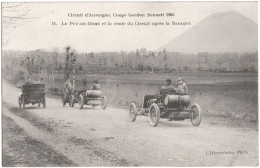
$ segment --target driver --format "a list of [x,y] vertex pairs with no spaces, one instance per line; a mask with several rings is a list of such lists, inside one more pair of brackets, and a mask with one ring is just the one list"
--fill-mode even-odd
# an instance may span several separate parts
[[27,82],[26,80],[25,84],[32,84],[33,82],[32,83],[32,78],[33,77],[29,76],[27,78]]
[[166,85],[162,86],[160,90],[160,95],[165,96],[168,94],[175,94],[176,92],[176,88],[175,87],[171,85],[171,80],[170,79],[166,79]]
[[93,90],[101,90],[101,87],[97,80],[94,80]]

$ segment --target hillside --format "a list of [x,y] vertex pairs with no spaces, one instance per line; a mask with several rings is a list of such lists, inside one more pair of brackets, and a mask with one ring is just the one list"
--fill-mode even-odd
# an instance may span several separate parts
[[258,26],[255,22],[241,14],[233,11],[228,12],[217,13],[207,17],[203,20],[182,34],[165,45],[164,45],[158,49],[163,50],[164,48],[168,51],[173,51],[190,53],[205,52],[203,51],[212,52],[238,52],[253,51],[257,50],[258,44]]

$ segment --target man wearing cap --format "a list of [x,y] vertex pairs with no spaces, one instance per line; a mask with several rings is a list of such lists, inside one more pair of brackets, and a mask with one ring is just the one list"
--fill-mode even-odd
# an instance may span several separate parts
[[168,94],[175,94],[176,92],[176,88],[175,87],[171,85],[171,80],[170,79],[166,79],[166,85],[162,86],[160,90],[160,95],[165,96]]
[[188,95],[188,88],[186,84],[184,79],[181,77],[177,79],[179,85],[177,89],[177,93],[180,95]]
[[32,84],[33,83],[32,80],[31,76],[29,76],[28,75],[27,80],[25,83],[26,84]]

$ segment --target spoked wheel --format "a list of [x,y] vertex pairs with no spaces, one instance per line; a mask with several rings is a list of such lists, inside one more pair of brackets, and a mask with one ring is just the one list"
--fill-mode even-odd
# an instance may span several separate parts
[[106,102],[106,96],[104,96],[101,101],[101,106],[103,110],[105,110],[107,105],[106,104],[107,100]]
[[64,94],[62,97],[62,100],[63,108],[66,104],[66,98]]
[[81,108],[82,110],[84,103],[84,98],[82,94],[80,94],[78,102],[80,110]]
[[21,98],[21,101],[22,109],[25,109],[25,99],[23,95]]
[[47,98],[43,97],[43,103],[42,101],[43,107],[44,108],[46,108],[46,99]]
[[75,96],[73,94],[70,99],[70,106],[73,107],[74,107],[75,101]]
[[18,99],[18,103],[20,108],[21,108],[21,97],[19,95]]
[[191,118],[189,119],[191,119],[191,123],[195,126],[199,126],[201,122],[201,108],[199,104],[194,103],[194,104],[191,105],[190,109],[192,110],[191,114]]
[[153,103],[150,108],[149,111],[149,121],[151,126],[156,127],[158,125],[160,117],[160,110],[157,104],[155,103]]
[[133,122],[136,120],[137,114],[137,109],[135,103],[131,103],[129,110],[129,113],[130,121]]
[[66,98],[66,102],[68,102],[70,107],[71,107],[71,103],[70,99],[71,101],[71,96],[69,94]]

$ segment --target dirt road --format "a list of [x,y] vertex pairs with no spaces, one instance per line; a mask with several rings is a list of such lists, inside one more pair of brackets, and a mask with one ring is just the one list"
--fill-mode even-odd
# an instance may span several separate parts
[[62,107],[61,100],[51,98],[47,98],[47,108],[45,109],[30,105],[26,110],[19,109],[17,100],[18,94],[21,90],[12,86],[8,82],[3,82],[3,115],[10,118],[20,127],[33,139],[45,144],[53,150],[72,161],[74,165],[81,166],[232,166],[258,166],[258,131],[247,125],[241,123],[238,127],[222,125],[218,118],[208,118],[203,120],[202,124],[198,127],[192,126],[189,120],[176,122],[172,122],[162,119],[157,127],[153,127],[149,126],[148,118],[143,116],[137,118],[135,122],[129,122],[127,110],[108,106],[107,110],[103,110],[98,107],[94,109],[86,107],[80,110],[76,104],[74,108],[68,107]]

